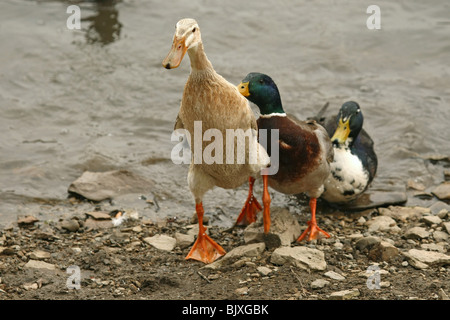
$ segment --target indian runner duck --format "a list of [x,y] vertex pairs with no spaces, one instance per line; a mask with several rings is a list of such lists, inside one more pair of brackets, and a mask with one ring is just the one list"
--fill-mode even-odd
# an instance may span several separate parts
[[[324,189],[323,185],[330,172],[330,164],[333,158],[333,149],[328,135],[325,129],[314,120],[304,121],[298,121],[286,115],[283,108],[278,88],[274,81],[267,75],[259,73],[249,73],[238,86],[240,93],[257,106],[261,114],[257,121],[258,129],[267,129],[269,138],[271,130],[279,130],[279,168],[277,174],[269,176],[269,186],[278,191],[285,194],[293,194],[306,193],[310,198],[311,219],[308,223],[308,227],[297,240],[302,241],[309,233],[308,240],[318,239],[319,232],[330,238],[328,233],[318,227],[316,217],[316,204]],[[271,148],[268,144],[267,151],[271,156]]]
[[[225,250],[206,234],[206,228],[203,224],[204,210],[202,200],[206,192],[216,186],[229,189],[241,186],[249,177],[257,177],[261,170],[270,165],[270,159],[265,149],[257,142],[256,119],[247,101],[239,92],[236,87],[217,73],[205,53],[198,23],[193,19],[182,19],[176,24],[176,28],[171,49],[162,63],[165,68],[169,69],[178,68],[186,52],[190,59],[191,71],[184,88],[180,109],[175,124],[175,129],[185,129],[192,138],[190,145],[192,156],[187,179],[190,190],[194,197],[199,227],[197,239],[185,259],[193,259],[207,263],[212,262],[225,254]],[[249,139],[256,143],[256,161],[250,161],[252,155],[249,151],[250,145],[245,143],[245,161],[229,161],[230,153],[236,159],[238,152],[240,132],[250,132]],[[265,225],[270,226],[270,196],[267,190],[263,196]],[[214,137],[215,148],[214,162],[201,157],[208,151],[209,142]],[[221,144],[217,139],[225,137],[228,130],[234,130],[237,139],[228,139]],[[267,189],[267,176],[263,176],[263,182]],[[196,144],[198,137],[201,142]],[[201,133],[201,138],[196,136]]]
[[358,103],[353,101],[347,101],[341,107],[336,117],[327,120],[321,119],[331,138],[334,149],[334,159],[331,165],[331,172],[324,185],[325,189],[321,199],[333,204],[344,204],[356,199],[368,188],[376,174],[378,161],[374,148],[374,142],[366,131],[362,128],[364,120],[362,111]]

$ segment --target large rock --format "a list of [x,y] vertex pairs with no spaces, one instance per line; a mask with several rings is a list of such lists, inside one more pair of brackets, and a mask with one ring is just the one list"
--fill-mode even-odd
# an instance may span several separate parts
[[269,235],[264,234],[262,215],[260,217],[257,222],[250,224],[244,231],[244,240],[246,243],[265,242],[268,247],[288,246],[300,236],[301,232],[301,227],[293,215],[286,208],[271,208],[271,226]]
[[407,252],[403,253],[409,261],[411,265],[419,269],[424,269],[430,266],[441,265],[450,265],[450,256],[443,253],[423,250],[411,249]]
[[388,216],[396,220],[402,221],[405,222],[409,219],[412,219],[421,218],[424,213],[429,213],[432,211],[428,208],[418,207],[409,207],[395,206],[391,206],[387,208],[378,208],[380,215],[387,216]]
[[450,182],[444,182],[432,190],[432,192],[435,196],[441,200],[450,200]]
[[[362,211],[363,210],[381,207],[386,207],[390,205],[399,205],[404,204],[407,200],[406,188],[403,186],[393,186],[388,190],[382,190],[381,188],[377,188],[371,187],[364,193],[356,199],[346,204],[339,206],[343,209],[348,210]],[[382,187],[386,188],[387,184]]]
[[278,248],[272,253],[271,258],[271,263],[279,265],[287,264],[291,264],[306,270],[316,270],[321,271],[325,270],[327,265],[322,251],[316,249],[299,246],[295,247],[282,247]]
[[95,201],[100,201],[113,198],[116,196],[131,193],[145,193],[149,191],[153,185],[153,183],[126,170],[113,170],[115,171],[99,172],[94,172],[86,171],[70,185],[68,191],[79,195],[87,199]]

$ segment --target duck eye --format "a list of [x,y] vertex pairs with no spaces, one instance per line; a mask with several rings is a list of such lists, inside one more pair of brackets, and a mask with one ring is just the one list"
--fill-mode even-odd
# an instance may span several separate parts
[[261,78],[259,81],[260,84],[263,84],[264,82],[263,78],[262,80]]
[[195,32],[196,31],[196,27],[194,27],[192,31],[193,32]]

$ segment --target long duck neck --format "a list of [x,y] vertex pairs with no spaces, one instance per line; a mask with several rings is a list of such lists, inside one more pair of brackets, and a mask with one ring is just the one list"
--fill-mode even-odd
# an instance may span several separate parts
[[200,42],[197,46],[193,47],[188,50],[188,54],[190,58],[191,68],[191,73],[195,73],[212,72],[214,71],[213,67],[211,63],[208,59],[205,53],[203,48],[203,44]]

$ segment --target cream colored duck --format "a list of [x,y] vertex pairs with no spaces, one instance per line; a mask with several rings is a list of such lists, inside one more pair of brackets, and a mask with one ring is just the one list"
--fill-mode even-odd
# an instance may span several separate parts
[[[202,136],[208,129],[215,129],[219,131],[224,139],[222,150],[215,150],[223,152],[220,160],[209,164],[194,158],[195,154],[195,143],[190,143],[192,158],[188,174],[188,185],[195,200],[196,210],[199,226],[199,231],[197,239],[186,258],[198,260],[206,263],[210,263],[225,254],[225,250],[207,235],[203,222],[204,211],[202,201],[205,193],[216,186],[228,189],[236,188],[244,183],[250,175],[252,180],[259,174],[261,169],[269,165],[270,159],[265,150],[257,141],[257,129],[255,117],[247,101],[239,92],[235,85],[231,84],[216,72],[205,54],[198,23],[193,19],[182,19],[176,25],[176,29],[171,50],[163,62],[163,66],[168,69],[175,68],[179,66],[186,52],[190,55],[191,71],[184,89],[181,105],[175,125],[175,129],[185,128],[194,140],[194,121],[197,126],[201,124]],[[237,138],[232,140],[227,147],[226,129],[243,129],[242,133],[249,129],[253,129],[251,140],[256,144],[256,161],[249,161],[249,145],[245,143],[245,160],[242,165],[233,160],[231,164],[227,156],[228,147],[233,147],[235,160],[238,150]],[[264,214],[264,222],[268,233],[270,223],[270,198],[267,188],[267,176],[263,174],[264,190],[263,196]],[[203,143],[201,150],[202,154],[210,142],[202,139]]]

